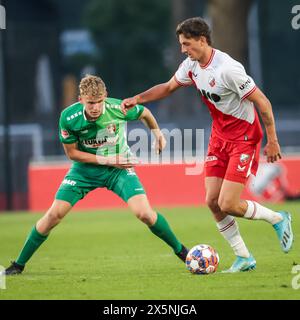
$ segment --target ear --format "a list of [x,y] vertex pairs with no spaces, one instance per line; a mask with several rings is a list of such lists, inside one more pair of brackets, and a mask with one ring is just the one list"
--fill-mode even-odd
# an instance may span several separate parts
[[200,36],[199,40],[202,45],[207,44],[207,40],[206,37],[202,36]]
[[82,99],[80,95],[78,97],[78,101],[81,102],[82,102]]

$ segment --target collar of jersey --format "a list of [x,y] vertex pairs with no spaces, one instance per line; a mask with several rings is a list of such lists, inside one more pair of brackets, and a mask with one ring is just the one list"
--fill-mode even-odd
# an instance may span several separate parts
[[206,69],[211,63],[215,55],[215,50],[213,47],[212,50],[210,57],[208,61],[205,65],[201,65],[199,62],[199,64],[202,69]]

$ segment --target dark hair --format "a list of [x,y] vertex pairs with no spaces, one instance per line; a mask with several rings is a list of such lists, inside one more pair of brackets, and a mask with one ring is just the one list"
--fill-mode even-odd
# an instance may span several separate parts
[[211,45],[212,41],[211,40],[211,31],[208,25],[205,21],[205,20],[199,17],[193,17],[195,18],[190,18],[182,22],[178,25],[176,29],[176,34],[178,38],[180,34],[183,34],[186,38],[191,39],[189,38],[194,38],[198,39],[200,36],[204,36],[206,39],[208,44]]

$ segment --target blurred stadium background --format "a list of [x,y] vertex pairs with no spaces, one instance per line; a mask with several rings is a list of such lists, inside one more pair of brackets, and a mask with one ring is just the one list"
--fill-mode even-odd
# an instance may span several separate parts
[[[271,100],[276,118],[278,133],[283,153],[292,159],[294,171],[288,176],[292,181],[292,192],[296,193],[300,175],[296,172],[300,164],[300,140],[300,104],[298,95],[300,88],[299,67],[300,31],[292,28],[292,9],[298,1],[260,0],[151,0],[26,0],[1,0],[0,4],[6,9],[6,29],[0,31],[0,210],[24,210],[32,208],[29,196],[31,168],[41,163],[49,168],[54,161],[66,161],[57,133],[59,115],[63,108],[77,101],[77,87],[80,77],[87,73],[98,74],[105,80],[111,97],[126,98],[157,83],[166,81],[172,76],[183,59],[174,31],[177,24],[187,17],[202,16],[208,20],[213,30],[214,46],[230,54],[245,65],[248,72]],[[205,144],[210,134],[210,117],[194,89],[184,89],[177,92],[172,98],[148,106],[157,117],[162,128],[205,128]],[[49,175],[36,177],[41,189],[48,184]],[[41,193],[48,193],[45,188]],[[63,167],[69,166],[67,161]]]

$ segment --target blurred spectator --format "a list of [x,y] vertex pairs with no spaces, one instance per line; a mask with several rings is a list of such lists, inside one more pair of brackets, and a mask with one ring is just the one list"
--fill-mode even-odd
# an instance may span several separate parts
[[283,164],[279,163],[260,163],[257,174],[256,178],[252,178],[249,184],[249,189],[255,196],[259,197],[263,201],[275,202],[287,200],[300,200],[300,192],[293,192],[290,187],[287,177],[287,168]]

